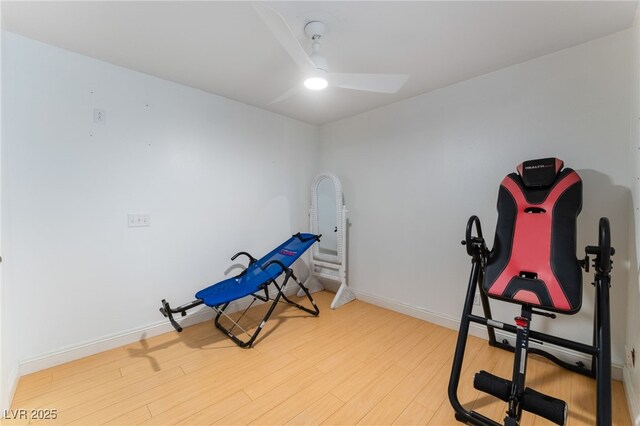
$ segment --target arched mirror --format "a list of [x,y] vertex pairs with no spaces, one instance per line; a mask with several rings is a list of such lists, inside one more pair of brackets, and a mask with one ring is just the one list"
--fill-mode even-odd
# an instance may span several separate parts
[[311,272],[310,279],[315,277],[315,282],[309,289],[317,291],[323,289],[322,283],[328,280],[340,284],[330,308],[334,309],[356,298],[347,286],[346,261],[347,221],[341,183],[336,174],[324,173],[317,176],[312,186],[312,204],[310,212],[311,220],[311,232],[315,234],[322,234],[320,243],[313,246],[311,256]]

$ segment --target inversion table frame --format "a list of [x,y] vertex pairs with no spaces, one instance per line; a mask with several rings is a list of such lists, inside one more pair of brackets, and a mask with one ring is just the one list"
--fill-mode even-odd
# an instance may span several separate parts
[[[483,291],[479,291],[484,317],[472,314],[476,289],[482,282],[488,251],[482,233],[480,222],[477,216],[472,216],[467,223],[465,239],[463,243],[472,259],[472,264],[450,379],[448,390],[449,399],[455,411],[456,419],[464,423],[485,426],[496,426],[501,424],[475,411],[469,411],[463,407],[457,396],[467,338],[470,324],[477,323],[487,327],[489,345],[512,352],[516,357],[514,365],[520,365],[522,352],[515,349],[527,345],[527,353],[542,356],[571,371],[596,379],[596,426],[611,426],[611,351],[609,299],[611,263],[610,258],[615,252],[610,241],[610,226],[607,218],[600,218],[598,246],[586,246],[586,258],[580,262],[582,266],[588,273],[590,260],[588,255],[594,255],[594,277],[595,297],[593,346],[528,329],[528,336],[522,336],[522,327],[493,320],[488,296]],[[551,344],[588,355],[592,360],[590,368],[580,361],[574,364],[568,363],[541,349],[528,347],[528,340]],[[511,346],[505,338],[501,343],[496,339],[495,328],[517,335],[516,346]],[[514,374],[517,380],[516,389],[521,395],[528,392],[531,400],[538,399],[538,394],[524,388],[524,375]],[[519,418],[523,409],[522,405],[513,408],[510,403],[509,411],[504,423],[516,425],[520,422],[509,423],[512,418]],[[531,319],[531,313],[555,318],[555,314],[533,310],[525,305],[522,316]],[[551,401],[540,398],[537,402],[543,407]],[[494,395],[508,402],[510,395],[498,396],[494,391]],[[471,235],[474,226],[476,235]],[[534,413],[544,416],[544,413]]]
[[[568,409],[567,402],[525,386],[528,354],[536,354],[570,370],[596,379],[596,426],[610,426],[612,421],[611,402],[611,348],[609,298],[613,250],[608,218],[600,218],[598,245],[585,247],[585,259],[576,258],[577,219],[582,206],[582,182],[578,174],[555,157],[521,162],[516,172],[506,176],[500,186],[497,205],[498,217],[493,248],[490,252],[485,243],[478,217],[472,216],[467,223],[464,245],[472,261],[471,270],[450,378],[448,393],[457,420],[470,424],[485,426],[519,426],[524,411],[543,417],[558,425],[566,425]],[[472,386],[509,404],[502,424],[462,406],[457,395],[470,323],[486,326],[490,345],[513,352],[514,362],[511,377],[506,379],[482,370],[475,374]],[[593,327],[593,341],[590,345],[532,330],[531,326],[533,315],[556,318],[556,313],[575,314],[581,309],[583,288],[582,269],[589,273],[591,260],[588,256],[593,256],[595,299]],[[489,298],[519,305],[522,313],[514,319],[515,324],[508,324],[492,319]],[[592,359],[588,367],[582,362],[571,364],[538,347],[530,348],[529,342],[554,345],[584,354]],[[474,297],[479,286],[484,316],[473,315]],[[515,336],[515,345],[511,346],[507,340],[497,342],[496,329]]]
[[[309,291],[295,275],[290,267],[311,245],[320,240],[321,235],[305,234],[298,233],[260,259],[256,259],[247,252],[238,252],[231,258],[232,262],[241,254],[249,258],[249,264],[243,272],[236,276],[210,286],[196,293],[196,300],[172,309],[168,302],[163,299],[160,311],[170,322],[177,331],[181,332],[182,328],[173,317],[174,313],[186,317],[186,311],[203,304],[212,308],[216,313],[213,324],[240,347],[247,348],[251,347],[281,299],[286,303],[315,316],[319,315],[319,309]],[[267,302],[272,302],[256,330],[251,334],[237,324],[256,300]],[[291,278],[296,283],[314,308],[312,310],[289,299],[284,292]],[[253,300],[236,321],[224,312],[232,302],[247,296],[252,296]],[[246,340],[242,340],[233,331],[237,327],[250,337]],[[227,328],[220,323],[220,316],[224,316],[232,322],[233,326]],[[268,285],[273,285],[277,291],[275,295],[269,295]],[[277,284],[276,279],[284,272],[284,279],[281,285]]]

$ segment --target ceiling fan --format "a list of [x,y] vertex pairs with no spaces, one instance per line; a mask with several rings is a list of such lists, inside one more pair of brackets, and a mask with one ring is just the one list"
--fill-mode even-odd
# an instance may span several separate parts
[[[322,90],[329,86],[355,90],[391,94],[395,93],[408,81],[409,75],[403,74],[377,74],[355,73],[330,73],[327,61],[320,52],[320,41],[326,30],[325,24],[319,21],[312,21],[307,23],[304,28],[305,35],[312,40],[312,50],[310,56],[306,53],[284,18],[276,11],[264,5],[254,3],[254,8],[278,41],[296,64],[305,77],[304,86],[311,90]],[[277,103],[293,95],[302,89],[302,85],[297,85],[269,103],[270,104]]]

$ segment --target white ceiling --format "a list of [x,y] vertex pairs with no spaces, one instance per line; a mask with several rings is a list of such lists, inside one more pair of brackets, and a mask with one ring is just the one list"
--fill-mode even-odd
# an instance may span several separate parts
[[268,30],[249,2],[50,2],[3,2],[3,18],[7,29],[34,39],[128,68],[220,95],[314,124],[324,124],[476,76],[629,28],[632,24],[637,2],[523,2],[401,2],[397,1],[377,2],[349,1],[335,2],[300,1],[266,3],[283,15],[306,48],[309,44],[303,33],[303,25],[310,20],[322,20],[329,26],[323,41],[323,51],[332,72],[403,73],[411,74],[408,83],[394,96],[333,88],[320,92],[305,91],[280,103],[266,105],[303,79],[296,66]]

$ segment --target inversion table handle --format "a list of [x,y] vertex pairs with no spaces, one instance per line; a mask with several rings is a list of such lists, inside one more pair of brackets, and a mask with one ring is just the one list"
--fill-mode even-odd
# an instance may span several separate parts
[[251,265],[257,261],[257,259],[256,259],[248,253],[243,251],[236,253],[235,255],[231,257],[231,261],[234,261],[238,256],[243,255],[248,257],[249,259],[249,265]]
[[271,260],[261,267],[264,271],[265,270],[270,266],[273,264],[275,264],[281,267],[284,273],[285,272],[291,272],[291,269],[287,267],[281,261],[277,260]]
[[297,237],[300,241],[305,242],[309,241],[313,239],[318,242],[319,242],[322,236],[322,234],[317,235],[313,235],[309,237],[306,238],[302,237],[301,233],[299,232],[295,234],[291,237]]
[[[473,257],[479,253],[483,254],[486,249],[479,218],[474,215],[469,218],[467,223],[465,235],[465,240],[462,241],[462,244],[466,246],[466,250],[468,255]],[[476,230],[476,236],[472,236],[474,225]]]

